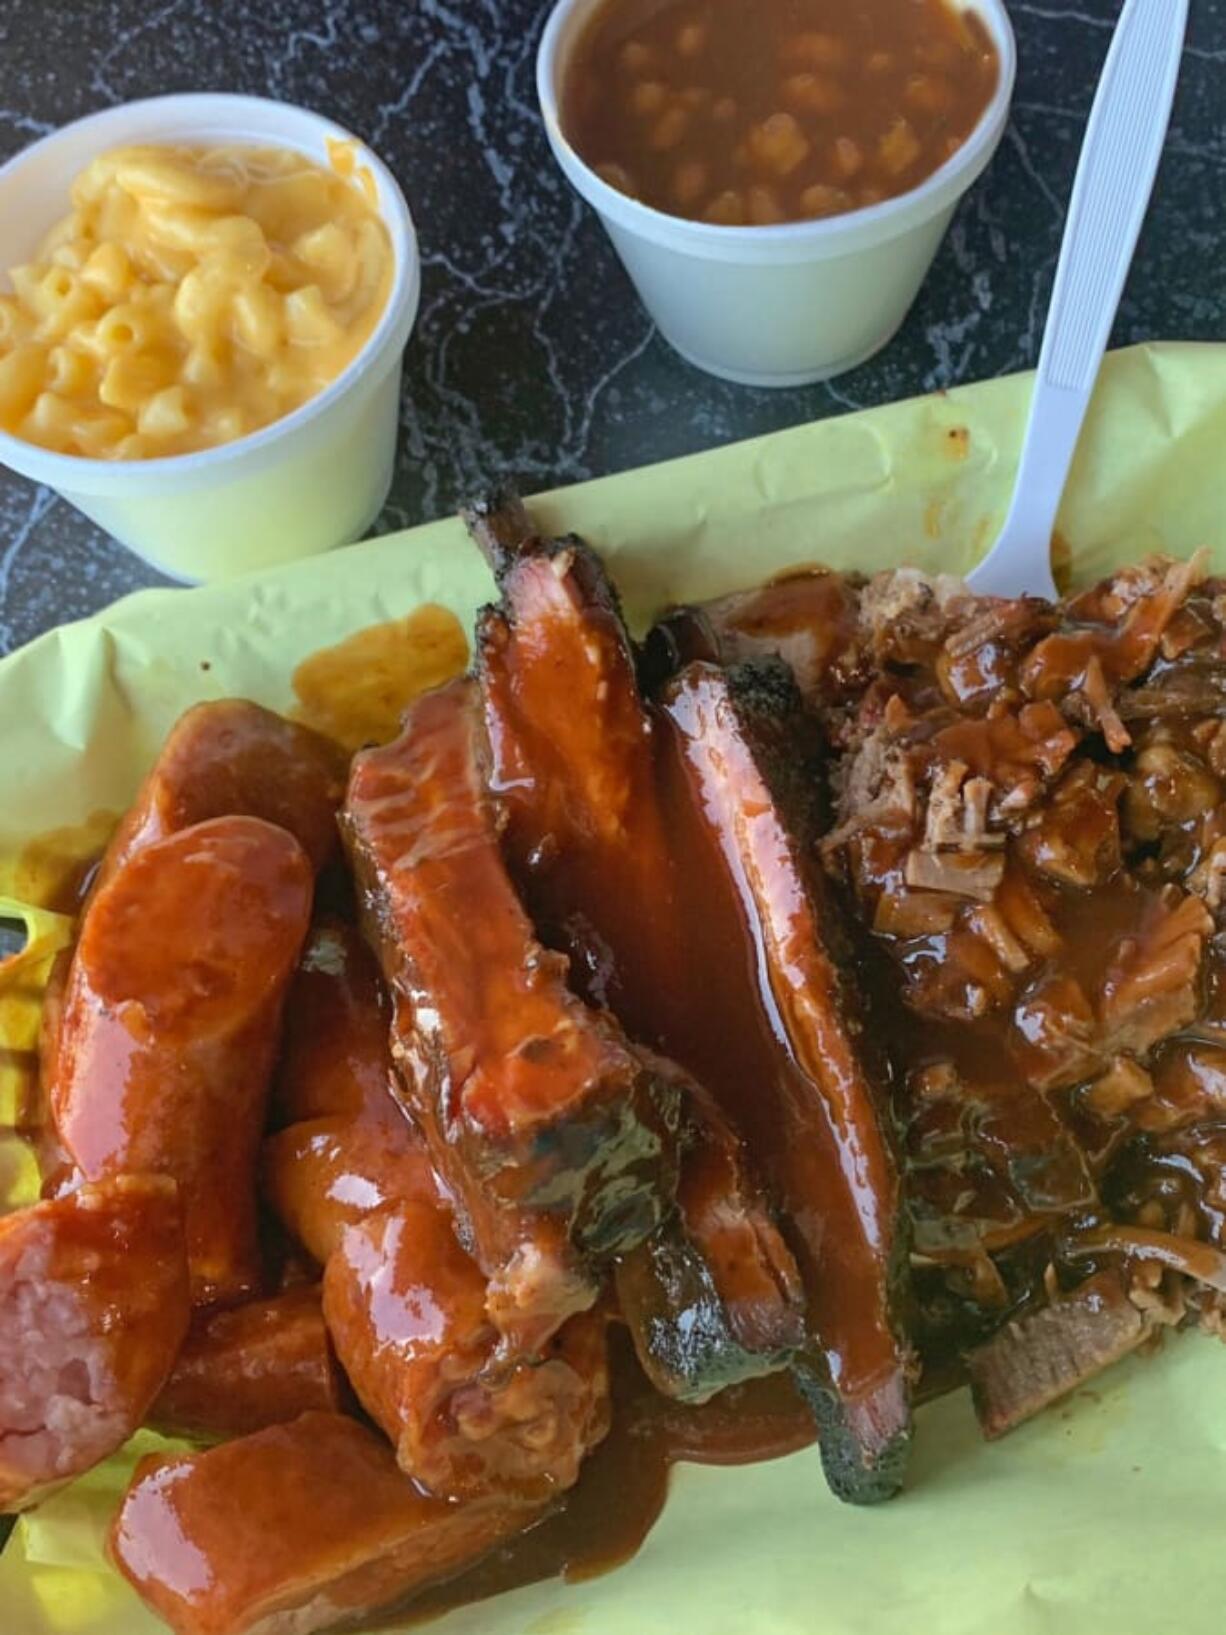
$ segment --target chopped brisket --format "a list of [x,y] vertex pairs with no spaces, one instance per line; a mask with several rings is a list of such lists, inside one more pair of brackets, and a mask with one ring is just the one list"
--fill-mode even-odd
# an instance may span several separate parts
[[1008,1322],[987,1344],[968,1354],[967,1363],[976,1411],[985,1436],[996,1439],[1045,1408],[1074,1391],[1142,1344],[1152,1330],[1142,1313],[1129,1299],[1126,1283],[1118,1270],[1098,1272],[1074,1291]]

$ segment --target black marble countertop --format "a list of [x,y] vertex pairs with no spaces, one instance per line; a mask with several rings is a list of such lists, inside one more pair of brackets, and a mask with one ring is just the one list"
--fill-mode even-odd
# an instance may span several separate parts
[[[1008,0],[1019,39],[1020,75],[1012,122],[991,170],[967,198],[904,330],[882,355],[833,383],[771,393],[721,383],[684,364],[654,333],[596,221],[560,177],[545,144],[534,95],[534,55],[547,0],[75,0],[0,0],[0,160],[62,123],[121,100],[182,89],[225,89],[268,95],[317,108],[364,136],[396,171],[417,217],[424,253],[424,303],[407,355],[399,468],[379,532],[435,518],[496,471],[515,475],[527,490],[551,487],[801,422],[1027,366],[1034,363],[1080,138],[1119,0]],[[1226,0],[1195,0],[1181,86],[1157,193],[1115,333],[1119,344],[1150,338],[1226,338]],[[160,578],[54,496],[0,470],[0,652]]]

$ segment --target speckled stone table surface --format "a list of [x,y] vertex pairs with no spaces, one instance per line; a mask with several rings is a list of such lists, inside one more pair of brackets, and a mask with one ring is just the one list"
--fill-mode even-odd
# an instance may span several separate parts
[[[420,319],[407,356],[399,468],[378,532],[434,518],[495,471],[515,475],[528,490],[579,480],[789,425],[1028,366],[1035,361],[1078,145],[1119,0],[1009,0],[1020,46],[1020,78],[1011,126],[991,170],[966,200],[904,330],[883,354],[833,383],[774,393],[721,384],[686,365],[654,333],[596,222],[559,176],[546,147],[534,98],[534,51],[547,7],[543,0],[120,0],[0,0],[0,160],[60,124],[117,101],[180,89],[230,89],[315,106],[366,137],[394,168],[414,208],[423,242],[425,285]],[[1196,0],[1168,151],[1115,336],[1119,344],[1150,338],[1226,338],[1226,0]],[[0,652],[159,578],[54,496],[0,470]]]

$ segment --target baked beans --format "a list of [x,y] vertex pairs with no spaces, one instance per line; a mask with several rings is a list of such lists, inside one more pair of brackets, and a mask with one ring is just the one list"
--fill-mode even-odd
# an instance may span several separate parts
[[848,212],[909,191],[947,161],[976,126],[998,85],[999,56],[980,18],[949,0],[606,0],[591,20],[570,65],[563,93],[563,128],[576,151],[611,185],[669,214],[726,225],[766,225]]

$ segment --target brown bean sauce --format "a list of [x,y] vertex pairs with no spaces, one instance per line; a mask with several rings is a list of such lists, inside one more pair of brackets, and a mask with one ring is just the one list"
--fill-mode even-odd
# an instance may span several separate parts
[[725,225],[763,225],[840,214],[908,192],[950,159],[977,125],[999,82],[999,57],[979,17],[943,0],[656,0],[610,0],[597,10],[572,59],[563,91],[563,127],[578,152],[610,184],[669,214]]

